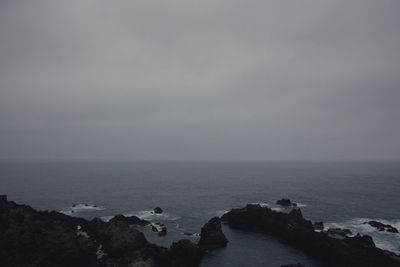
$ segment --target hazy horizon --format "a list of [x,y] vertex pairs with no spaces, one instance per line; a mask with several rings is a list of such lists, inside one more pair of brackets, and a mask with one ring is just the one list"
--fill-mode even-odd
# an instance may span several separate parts
[[112,1],[74,0],[65,2],[48,0],[28,1],[0,0],[0,160],[106,160],[139,161],[143,160],[232,161],[400,161],[400,52],[400,1],[378,1],[298,1],[294,2],[270,1],[210,1],[192,2],[176,0],[170,1]]

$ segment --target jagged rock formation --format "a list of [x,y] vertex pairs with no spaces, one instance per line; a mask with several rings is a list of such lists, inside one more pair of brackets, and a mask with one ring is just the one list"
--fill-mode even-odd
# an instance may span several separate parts
[[198,244],[201,249],[204,250],[208,250],[222,247],[226,247],[228,241],[222,231],[221,226],[221,220],[219,217],[215,217],[211,219],[202,227],[200,235],[200,239]]
[[154,213],[159,214],[163,213],[163,211],[160,207],[156,207],[155,209],[154,207]]
[[364,224],[368,224],[373,227],[378,229],[380,231],[384,231],[394,233],[399,233],[398,229],[394,227],[393,226],[388,224],[384,224],[380,222],[376,221],[367,221],[369,222],[364,222]]
[[145,225],[149,223],[134,216],[128,217],[119,214],[107,223],[97,218],[90,221],[81,218],[71,217],[57,212],[37,211],[26,205],[19,205],[12,201],[8,201],[6,196],[0,196],[0,266],[11,267],[123,267],[143,266],[180,267],[198,266],[202,257],[202,252],[197,245],[188,240],[181,240],[166,248],[149,243],[141,232],[131,227],[134,224]]
[[294,209],[289,213],[276,212],[266,207],[262,207],[259,205],[249,205],[240,209],[233,209],[229,212],[223,215],[222,219],[232,227],[241,229],[257,231],[277,237],[281,241],[315,256],[330,264],[337,264],[341,266],[364,267],[373,267],[380,266],[393,267],[400,266],[400,257],[394,253],[377,248],[369,235],[361,236],[335,238],[323,232],[316,232],[311,221],[304,219],[299,209]]
[[291,206],[296,207],[297,205],[298,204],[293,202],[289,199],[287,199],[283,198],[279,200],[275,203],[277,204],[285,207],[289,207]]

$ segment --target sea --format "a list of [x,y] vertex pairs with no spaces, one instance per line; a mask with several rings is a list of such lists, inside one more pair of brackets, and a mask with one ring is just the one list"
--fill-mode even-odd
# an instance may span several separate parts
[[[71,216],[77,216],[89,219],[96,217],[108,220],[117,214],[135,215],[154,223],[158,222],[167,225],[168,232],[166,236],[160,237],[148,227],[140,227],[148,240],[163,246],[169,246],[172,242],[185,238],[197,243],[201,227],[212,217],[220,216],[232,208],[240,208],[249,203],[257,203],[284,212],[289,211],[275,204],[278,199],[288,198],[297,203],[305,217],[313,221],[323,221],[326,228],[337,227],[350,229],[354,233],[367,234],[371,236],[378,247],[400,253],[400,234],[379,231],[363,222],[375,220],[390,224],[400,230],[400,162],[369,162],[311,161],[307,162],[255,161],[42,161],[2,161],[0,163],[0,194],[6,194],[10,200],[23,204],[27,204],[39,210],[55,210]],[[223,230],[229,242],[227,247],[215,250],[205,256],[200,266],[279,266],[292,263],[300,263],[308,267],[326,266],[320,260],[279,242],[275,238],[258,233],[236,230],[223,225]],[[163,209],[163,214],[153,214],[153,209],[158,206]]]

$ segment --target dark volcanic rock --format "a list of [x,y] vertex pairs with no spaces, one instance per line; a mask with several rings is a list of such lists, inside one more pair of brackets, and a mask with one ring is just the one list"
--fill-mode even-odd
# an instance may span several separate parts
[[115,216],[110,220],[110,223],[118,221],[123,222],[129,225],[142,225],[142,226],[150,224],[150,222],[145,220],[143,220],[139,218],[136,216],[125,216],[120,214]]
[[364,222],[364,224],[368,224],[367,223],[371,226],[378,229],[380,231],[385,231],[395,233],[399,233],[398,229],[394,227],[393,226],[388,224],[384,224],[380,222],[376,221],[367,221],[369,222]]
[[400,266],[400,257],[394,253],[376,248],[371,237],[357,235],[353,237],[345,237],[340,239],[331,237],[327,233],[315,231],[311,221],[304,219],[299,210],[294,210],[288,214],[274,211],[266,207],[262,207],[259,205],[249,205],[240,209],[233,209],[221,217],[225,221],[232,227],[240,229],[257,231],[274,236],[283,242],[306,252],[330,264],[336,264],[341,266],[364,267],[369,267],[382,266],[391,267]]
[[158,222],[156,223],[151,223],[151,228],[153,232],[157,232],[159,236],[165,236],[167,233],[167,227],[163,224]]
[[175,243],[169,248],[160,247],[148,242],[141,232],[131,227],[131,225],[149,223],[136,217],[126,217],[119,214],[107,223],[97,218],[90,221],[80,218],[68,216],[57,212],[37,211],[26,205],[19,205],[11,201],[7,201],[7,196],[0,196],[0,266],[11,267],[126,267],[150,266],[171,267],[198,266],[202,256],[202,252],[198,246],[187,240],[179,241]]
[[163,213],[163,211],[160,207],[156,207],[155,209],[154,207],[154,213],[159,214]]
[[186,239],[184,239],[177,242],[173,243],[170,249],[172,260],[174,266],[180,266],[184,267],[197,266],[200,262],[202,257],[202,253],[198,246],[190,241]]
[[290,206],[297,206],[297,204],[293,202],[289,199],[286,199],[285,198],[278,200],[276,203],[276,204],[287,207]]
[[215,217],[211,219],[202,227],[200,235],[200,239],[198,244],[200,248],[204,250],[208,250],[222,247],[226,247],[228,241],[222,231],[221,226],[221,222],[220,218],[216,217]]
[[315,230],[321,230],[321,232],[324,228],[324,226],[323,222],[314,222],[313,226]]
[[329,234],[334,236],[337,235],[344,237],[349,236],[347,235],[352,235],[352,233],[349,229],[333,228],[329,228],[326,232]]

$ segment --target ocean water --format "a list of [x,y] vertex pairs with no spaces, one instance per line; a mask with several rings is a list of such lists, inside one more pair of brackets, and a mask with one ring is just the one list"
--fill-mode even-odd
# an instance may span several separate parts
[[[274,201],[284,197],[299,203],[305,217],[315,221],[322,221],[329,227],[341,227],[348,228],[354,233],[370,234],[379,247],[400,253],[400,234],[380,232],[362,222],[373,219],[392,224],[400,230],[400,162],[394,162],[159,162],[155,161],[143,162],[71,161],[0,161],[0,194],[7,194],[10,200],[27,204],[41,210],[56,210],[72,216],[79,216],[87,218],[100,217],[106,220],[117,214],[134,215],[151,221],[164,223],[168,229],[167,237],[159,237],[147,227],[141,228],[150,241],[167,246],[178,239],[187,238],[197,242],[201,226],[212,217],[221,215],[232,208],[241,207],[248,203],[258,203],[278,209]],[[321,262],[295,249],[282,244],[273,238],[255,233],[235,230],[223,225],[223,230],[229,241],[228,247],[214,251],[204,258],[202,266],[276,266],[298,262],[308,266],[324,266]],[[160,215],[152,214],[151,210],[158,205],[165,211]],[[188,236],[183,233],[190,233],[194,235]]]

